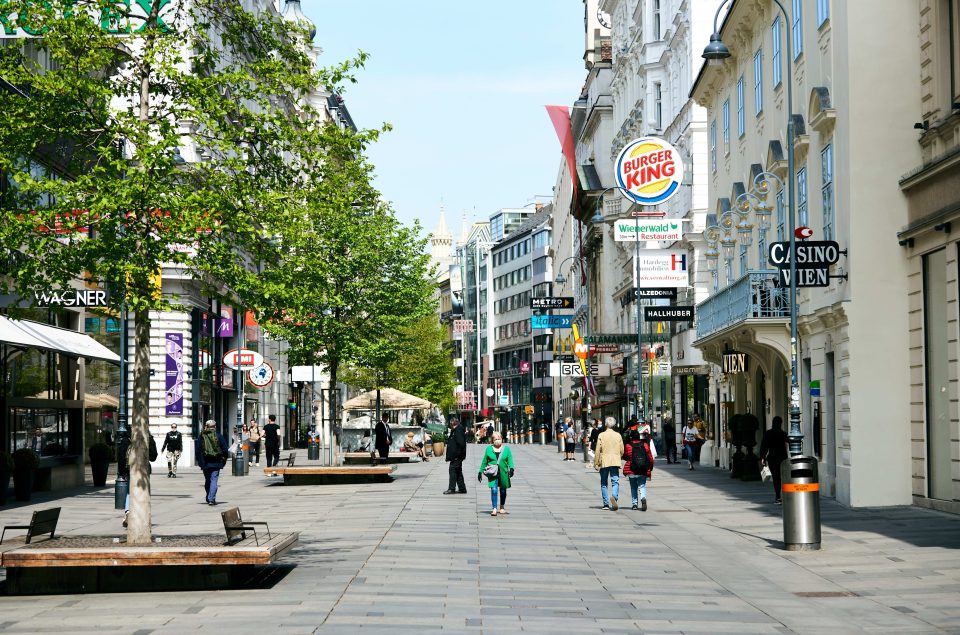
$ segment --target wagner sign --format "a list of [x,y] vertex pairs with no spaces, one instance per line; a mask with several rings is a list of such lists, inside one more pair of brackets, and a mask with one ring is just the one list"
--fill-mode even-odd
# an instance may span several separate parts
[[657,205],[668,200],[677,193],[682,182],[684,169],[680,155],[676,148],[664,140],[656,137],[642,137],[629,142],[619,153],[616,163],[616,181],[622,192],[641,205]]

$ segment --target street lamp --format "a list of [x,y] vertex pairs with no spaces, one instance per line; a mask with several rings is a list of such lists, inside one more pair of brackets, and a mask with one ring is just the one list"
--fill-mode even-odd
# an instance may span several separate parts
[[[787,118],[786,134],[787,138],[788,203],[789,261],[790,361],[790,372],[791,376],[789,418],[788,449],[791,456],[798,456],[802,454],[802,443],[803,439],[801,427],[800,393],[798,377],[798,345],[796,263],[795,208],[795,162],[794,139],[794,119],[792,107],[792,49],[791,34],[786,32],[786,68],[785,79],[787,94],[786,102]],[[722,64],[725,59],[731,57],[730,51],[722,41],[717,26],[720,11],[730,0],[723,0],[715,13],[713,33],[710,37],[710,42],[702,54],[709,64]],[[790,24],[788,13],[780,0],[773,0],[783,15],[785,26]],[[780,37],[779,31],[775,37]]]

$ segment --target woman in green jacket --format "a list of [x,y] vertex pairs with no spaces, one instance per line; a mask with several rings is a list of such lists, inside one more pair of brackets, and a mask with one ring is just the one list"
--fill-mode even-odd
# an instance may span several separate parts
[[492,511],[491,516],[498,516],[498,497],[499,499],[499,514],[508,514],[504,507],[508,489],[511,485],[511,478],[514,473],[514,464],[510,448],[503,445],[503,438],[500,432],[494,432],[492,436],[492,445],[488,446],[481,462],[478,473],[478,483],[482,480],[486,467],[492,465],[498,465],[498,474],[494,477],[488,476],[488,483],[491,490]]

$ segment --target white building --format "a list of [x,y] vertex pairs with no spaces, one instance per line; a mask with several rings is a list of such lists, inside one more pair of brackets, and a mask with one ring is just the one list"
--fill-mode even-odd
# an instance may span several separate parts
[[[908,266],[895,237],[906,217],[907,202],[898,185],[899,178],[922,162],[913,123],[917,120],[919,49],[903,45],[917,40],[916,3],[893,0],[850,0],[846,2],[786,2],[789,13],[785,20],[771,1],[733,0],[719,31],[732,56],[720,65],[702,65],[690,95],[708,111],[709,223],[705,233],[716,269],[711,296],[697,306],[696,343],[706,358],[727,371],[710,385],[722,408],[713,432],[718,440],[733,432],[727,425],[735,415],[755,417],[760,429],[741,432],[738,445],[747,454],[774,416],[782,416],[787,429],[790,374],[789,294],[768,259],[767,245],[788,239],[787,192],[779,183],[795,183],[797,224],[813,230],[813,240],[835,241],[843,252],[831,267],[813,272],[825,286],[799,289],[796,310],[799,317],[798,367],[805,452],[820,457],[821,493],[853,506],[910,504],[911,500],[911,379],[918,371],[911,367],[907,312],[900,307],[908,292]],[[792,81],[795,137],[787,139],[787,84]],[[787,174],[787,144],[791,144],[796,156],[795,174]],[[771,228],[764,235],[761,224],[769,208]],[[769,195],[763,195],[763,183],[771,184]]]

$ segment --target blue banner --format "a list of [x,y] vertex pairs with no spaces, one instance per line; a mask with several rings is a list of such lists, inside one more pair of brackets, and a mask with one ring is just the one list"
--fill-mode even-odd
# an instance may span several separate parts
[[531,316],[531,323],[532,329],[565,328],[570,328],[573,323],[573,316],[568,315],[564,316],[554,315],[544,315],[536,316]]

